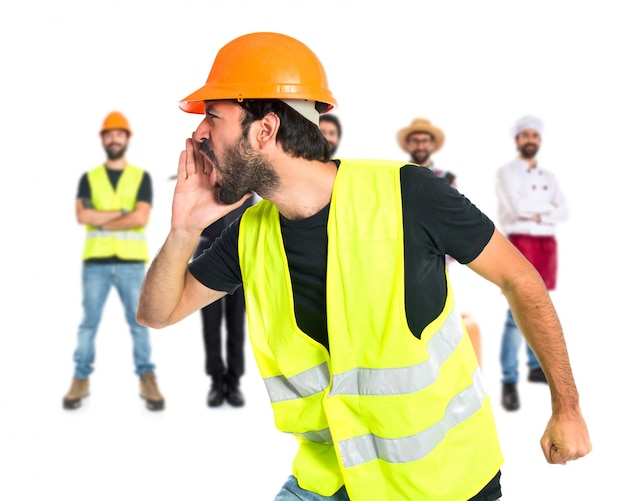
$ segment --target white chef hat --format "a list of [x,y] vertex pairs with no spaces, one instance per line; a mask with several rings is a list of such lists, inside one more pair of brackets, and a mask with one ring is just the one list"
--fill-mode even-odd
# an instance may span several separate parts
[[517,121],[511,130],[512,138],[516,138],[521,131],[525,129],[534,129],[542,136],[544,126],[542,120],[536,117],[531,115],[520,117]]

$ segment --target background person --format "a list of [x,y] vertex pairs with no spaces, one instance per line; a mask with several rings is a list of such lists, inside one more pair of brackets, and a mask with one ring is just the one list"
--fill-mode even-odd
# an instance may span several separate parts
[[[245,403],[245,399],[240,387],[240,380],[245,371],[245,353],[244,349],[245,335],[245,299],[242,287],[234,292],[213,303],[206,306],[200,310],[202,323],[203,343],[205,354],[205,372],[211,379],[211,385],[207,397],[207,406],[212,407],[219,407],[226,401],[234,407],[242,407]],[[203,230],[193,255],[193,260],[211,246],[216,239],[221,235],[222,231],[243,214],[244,210],[253,205],[254,197],[250,197],[242,205]],[[226,332],[226,362],[224,358],[222,340],[222,323]],[[177,175],[168,178],[175,180]]]
[[432,158],[432,154],[440,150],[445,141],[445,136],[442,130],[432,124],[430,120],[420,117],[414,119],[410,125],[399,130],[397,134],[397,140],[400,147],[409,154],[411,161],[421,166],[429,168],[439,177],[445,178],[450,184],[455,185],[455,175],[450,172],[436,168]]
[[335,115],[330,113],[326,113],[319,116],[319,127],[330,146],[330,153],[331,157],[334,157],[341,141],[342,133],[342,129],[340,119]]
[[[203,340],[205,351],[205,370],[212,382],[207,398],[207,406],[212,407],[221,406],[225,399],[231,406],[240,407],[246,403],[240,387],[240,379],[245,371],[244,343],[245,339],[245,302],[243,288],[241,287],[235,291],[201,309]],[[252,205],[254,197],[250,197],[241,206],[218,220],[203,230],[193,255],[193,259],[197,258],[220,236],[224,229],[241,216],[246,209]],[[224,362],[222,343],[222,322],[224,323],[226,344],[226,357]]]
[[[556,289],[558,254],[556,234],[556,226],[568,219],[569,209],[556,177],[539,163],[536,157],[542,143],[543,123],[538,117],[524,116],[513,125],[512,133],[518,153],[518,157],[500,168],[497,173],[498,221],[507,237],[536,268],[549,291]],[[500,361],[502,372],[502,406],[510,412],[519,409],[520,403],[517,385],[519,379],[518,354],[523,338],[512,313],[508,308],[501,343]],[[530,346],[526,344],[528,360],[528,381],[546,383],[546,378],[539,361]]]
[[83,318],[78,330],[78,343],[74,352],[75,370],[70,389],[63,399],[63,407],[68,410],[79,408],[83,399],[89,395],[89,376],[94,371],[95,349],[95,340],[106,300],[112,287],[116,289],[121,300],[132,338],[135,370],[140,382],[140,396],[145,399],[148,410],[163,410],[164,400],[158,388],[152,361],[149,330],[135,320],[140,289],[144,278],[145,264],[149,259],[145,228],[149,220],[153,195],[150,175],[146,171],[127,162],[125,155],[132,132],[125,116],[115,111],[105,117],[100,133],[102,144],[107,158],[104,163],[82,175],[79,184],[76,205],[77,222],[86,226],[86,237],[83,253],[82,280],[83,302]]

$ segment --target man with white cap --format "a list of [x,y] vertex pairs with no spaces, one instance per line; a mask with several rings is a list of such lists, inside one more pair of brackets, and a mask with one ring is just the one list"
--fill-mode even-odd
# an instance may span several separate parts
[[[539,272],[548,290],[554,290],[556,286],[557,266],[557,243],[555,235],[556,225],[565,221],[568,217],[568,206],[555,176],[540,165],[536,157],[542,142],[543,122],[535,116],[524,116],[517,121],[511,131],[519,154],[517,158],[499,169],[497,175],[498,214],[502,231]],[[509,411],[519,410],[520,404],[517,386],[519,377],[518,370],[518,353],[522,340],[522,336],[512,312],[508,308],[501,344],[500,360],[502,371],[502,406]],[[526,344],[528,359],[528,381],[546,383],[546,377],[532,349]]]

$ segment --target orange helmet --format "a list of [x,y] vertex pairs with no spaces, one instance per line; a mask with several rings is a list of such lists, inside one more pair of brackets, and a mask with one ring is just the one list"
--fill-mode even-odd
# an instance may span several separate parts
[[101,128],[100,135],[102,135],[104,131],[115,129],[121,129],[127,131],[129,138],[132,134],[131,130],[128,122],[124,115],[117,111],[113,111],[107,115],[103,123]]
[[321,113],[329,112],[338,104],[329,89],[325,70],[316,55],[303,43],[291,37],[282,34],[267,32],[259,32],[244,35],[233,40],[220,49],[216,56],[205,85],[182,100],[179,105],[182,110],[189,113],[205,114],[204,100],[215,100],[236,99],[241,102],[245,99],[270,99],[315,101],[325,105]]

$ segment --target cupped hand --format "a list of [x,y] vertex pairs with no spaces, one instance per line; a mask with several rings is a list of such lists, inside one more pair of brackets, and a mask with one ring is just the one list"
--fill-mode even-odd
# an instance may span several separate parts
[[204,153],[199,150],[200,143],[191,138],[187,138],[185,148],[180,154],[177,175],[177,181],[174,193],[171,224],[173,228],[194,231],[200,231],[241,205],[253,194],[248,193],[237,202],[229,205],[223,203],[219,200],[218,191],[215,185],[215,173],[213,164]]

